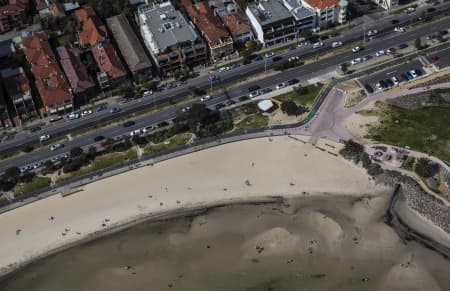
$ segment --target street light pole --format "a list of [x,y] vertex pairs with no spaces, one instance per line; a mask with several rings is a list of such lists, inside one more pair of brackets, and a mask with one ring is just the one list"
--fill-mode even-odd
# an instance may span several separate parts
[[266,75],[267,73],[267,57],[264,57],[264,71]]
[[363,23],[363,34],[364,44],[366,41],[366,25],[367,24]]

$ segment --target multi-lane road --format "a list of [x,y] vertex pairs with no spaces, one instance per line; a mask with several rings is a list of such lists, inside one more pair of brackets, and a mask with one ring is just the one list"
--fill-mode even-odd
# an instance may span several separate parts
[[[263,87],[273,87],[280,82],[295,78],[303,82],[315,77],[322,75],[327,72],[334,71],[339,64],[347,62],[356,57],[361,57],[369,54],[373,55],[376,51],[397,46],[402,43],[410,42],[419,37],[450,27],[450,18],[445,18],[437,22],[426,24],[416,29],[401,33],[387,32],[381,37],[376,37],[368,43],[363,51],[356,53],[349,51],[341,52],[327,58],[282,72],[270,77],[248,83],[228,90],[227,95],[221,94],[214,95],[212,100],[208,101],[207,105],[213,107],[217,104],[225,102],[229,98],[235,99],[248,93],[248,86],[259,85]],[[28,165],[38,161],[43,161],[66,152],[73,147],[85,147],[94,143],[93,138],[98,135],[102,135],[106,137],[111,137],[128,133],[132,130],[140,128],[166,120],[174,119],[181,106],[175,106],[141,118],[136,120],[136,125],[125,128],[120,125],[97,130],[93,133],[84,135],[67,142],[65,148],[53,151],[43,148],[30,153],[5,160],[0,163],[0,173],[9,167]],[[167,91],[151,97],[138,100],[125,104],[127,112],[135,112],[147,107],[186,95],[187,90],[186,86],[209,87],[209,80],[198,79],[185,86]],[[111,113],[104,111],[76,120],[56,123],[44,131],[54,136],[68,133],[74,130],[112,117]],[[261,69],[259,62],[219,74],[222,82],[239,79]],[[36,142],[41,132],[36,134],[21,133],[11,142],[3,146],[3,151],[18,146],[23,147],[27,140]],[[298,50],[290,51],[283,54],[284,58],[296,55],[303,57],[317,52],[310,48],[303,48]],[[368,74],[383,69],[385,65],[379,65],[362,72]],[[325,43],[324,50],[330,50],[329,44],[337,39],[331,39]],[[339,40],[346,42],[342,35]],[[268,65],[272,65],[273,61],[268,61]]]
[[[57,123],[51,124],[44,127],[45,131],[53,137],[61,136],[78,129],[94,125],[100,122],[131,114],[152,106],[181,98],[189,94],[188,87],[192,86],[204,89],[208,89],[211,86],[207,76],[203,76],[191,80],[186,84],[171,90],[156,94],[138,103],[125,104],[118,106],[123,110],[118,114],[113,115],[106,112],[99,112],[87,117],[76,120],[63,120]],[[313,49],[309,46],[278,54],[286,58],[296,55],[302,58],[311,57],[320,53],[330,51],[331,43],[335,41],[341,41],[345,44],[364,39],[364,32],[371,30],[376,29],[380,32],[374,38],[374,42],[379,39],[394,38],[403,39],[403,42],[411,38],[393,33],[393,27],[405,25],[422,21],[420,16],[426,7],[420,9],[414,14],[400,14],[383,17],[372,24],[362,25],[358,25],[348,30],[343,32],[338,36],[324,41],[324,47],[317,49]],[[258,73],[271,68],[274,62],[268,61],[265,65],[264,61],[258,61],[226,72],[220,73],[222,79],[213,86],[234,81]],[[21,131],[15,135],[14,139],[2,142],[0,145],[0,154],[4,154],[21,149],[25,146],[35,143],[38,140],[40,132],[32,133],[25,131]],[[435,6],[436,10],[430,13],[426,13],[427,16],[435,16],[443,14],[450,11],[450,2],[445,2],[437,6]],[[431,32],[450,27],[448,19],[445,21],[430,25],[426,32]],[[336,62],[331,61],[330,64],[322,63],[318,65],[319,69],[325,69],[332,64],[336,66]],[[343,55],[338,55],[348,61],[357,56]],[[416,30],[416,37],[425,33],[422,29]],[[385,48],[389,45],[386,42],[386,46],[379,44],[380,49]],[[393,24],[394,18],[397,23]],[[360,24],[358,19],[355,23]],[[370,43],[368,47],[373,47]],[[334,58],[334,60],[339,60],[339,58]]]

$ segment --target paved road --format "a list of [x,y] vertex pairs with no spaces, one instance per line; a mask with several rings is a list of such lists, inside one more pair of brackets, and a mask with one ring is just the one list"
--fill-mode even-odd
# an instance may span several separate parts
[[[0,172],[11,166],[23,166],[39,161],[44,161],[52,157],[66,152],[73,147],[85,147],[93,144],[93,138],[98,135],[102,135],[106,137],[111,137],[128,133],[132,130],[140,128],[166,120],[173,119],[181,106],[175,106],[154,114],[146,116],[136,120],[136,125],[131,127],[125,128],[121,126],[115,126],[98,130],[94,133],[83,136],[66,143],[66,147],[52,152],[45,148],[13,158],[4,161],[0,163]],[[250,82],[243,86],[228,90],[228,96],[221,94],[216,95],[207,105],[214,107],[215,104],[221,103],[230,98],[236,98],[248,93],[247,87],[258,83],[262,87],[273,87],[281,81],[297,78],[304,82],[310,79],[335,70],[336,66],[344,60],[348,60],[354,58],[355,54],[350,51],[341,53],[335,56],[323,59],[316,62],[282,72],[274,76],[268,77],[262,80]],[[450,25],[450,20],[448,18],[433,24],[427,25],[416,30],[401,34],[396,37],[390,37],[382,39],[375,39],[369,43],[364,51],[359,54],[366,55],[398,44],[404,42],[413,40],[419,35],[426,34],[444,25]],[[142,108],[153,103],[151,99],[139,99],[128,105],[134,108]],[[62,124],[64,130],[70,132],[84,119],[79,119],[71,122]],[[101,117],[101,115],[112,115],[108,112],[101,112],[96,114],[86,117],[84,121],[90,121],[95,124]],[[358,74],[362,75],[371,74],[389,66],[385,64],[381,64]],[[183,94],[184,88],[174,89],[175,94]],[[172,95],[159,95],[165,98],[172,98]],[[53,130],[45,130],[46,133],[54,134]],[[53,124],[55,130],[59,130],[58,124]],[[234,73],[230,71],[223,75]],[[33,138],[37,139],[36,134]]]
[[[303,58],[316,55],[321,52],[329,51],[331,43],[338,40],[348,43],[354,41],[363,39],[364,32],[373,29],[377,29],[380,33],[367,45],[367,49],[358,54],[353,54],[349,52],[343,53],[327,59],[312,66],[308,66],[309,70],[300,68],[300,69],[290,71],[291,75],[301,76],[302,74],[314,72],[335,66],[345,61],[349,61],[355,57],[363,56],[370,51],[374,52],[381,49],[385,49],[391,46],[417,38],[419,36],[425,35],[443,28],[450,27],[450,19],[447,18],[437,22],[407,33],[399,35],[391,30],[395,27],[391,22],[394,18],[400,22],[396,26],[419,22],[418,17],[420,10],[414,15],[401,14],[397,15],[391,15],[381,19],[372,25],[358,25],[337,37],[324,41],[325,46],[321,49],[315,50],[310,47],[301,48],[278,54],[286,58],[297,55]],[[44,130],[54,137],[64,135],[78,129],[94,125],[101,121],[105,121],[109,120],[143,110],[156,104],[160,104],[183,97],[187,95],[189,86],[194,86],[205,89],[210,88],[210,83],[206,75],[205,76],[190,80],[187,84],[168,91],[159,93],[152,96],[139,103],[130,103],[118,106],[122,109],[121,113],[113,115],[108,112],[100,112],[87,117],[72,121],[65,120],[51,125]],[[246,77],[264,71],[265,65],[263,61],[258,61],[226,72],[220,73],[221,81],[214,85],[214,86]],[[0,155],[23,148],[26,145],[35,143],[38,139],[41,133],[19,132],[14,139],[0,143]],[[439,15],[450,10],[450,2],[445,2],[436,7],[436,11],[427,15]],[[274,62],[268,60],[266,69],[270,69]],[[355,24],[361,24],[358,20],[354,20]],[[279,80],[283,80],[282,76],[278,76]],[[246,90],[241,90],[242,94]]]

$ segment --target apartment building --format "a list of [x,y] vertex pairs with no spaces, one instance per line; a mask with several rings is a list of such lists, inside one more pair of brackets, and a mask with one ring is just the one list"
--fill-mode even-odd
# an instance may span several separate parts
[[14,29],[19,29],[25,26],[27,18],[27,13],[29,8],[29,4],[28,0],[9,0],[8,4],[0,7],[0,34]]
[[79,27],[82,27],[78,34],[79,42],[80,47],[84,48],[94,46],[99,43],[107,39],[107,29],[105,25],[102,21],[96,14],[93,8],[89,6],[83,6],[83,7],[75,11],[74,15]]
[[208,58],[206,45],[192,23],[179,11],[177,11],[171,2],[165,2],[147,6],[142,6],[137,9],[137,20],[140,27],[140,32],[145,45],[149,51],[159,73],[164,75],[187,66],[192,67],[197,65],[206,63]]
[[209,0],[209,5],[214,8],[214,12],[222,21],[232,37],[235,44],[238,43],[245,43],[253,38],[253,33],[250,24],[250,22],[244,12],[239,9],[235,3],[227,0]]
[[348,3],[347,0],[301,0],[304,5],[316,11],[317,16],[317,20],[316,27],[326,27],[332,24],[341,24],[347,21],[346,19]]
[[393,8],[394,7],[399,5],[399,1],[397,0],[373,0],[373,2],[377,4],[381,7],[387,10],[389,10]]
[[152,72],[151,70],[152,66],[150,60],[146,54],[143,47],[124,14],[119,14],[121,15],[114,16],[107,19],[107,25],[111,32],[128,67],[133,76],[142,75],[150,76]]
[[191,0],[182,0],[181,3],[186,9],[188,16],[200,32],[208,45],[210,56],[213,62],[233,54],[234,50],[234,46],[233,39],[220,19],[215,15],[213,10],[204,2],[200,2],[193,4]]
[[31,36],[22,38],[21,48],[23,49],[27,60],[31,65],[31,71],[35,78],[35,84],[42,100],[43,107],[42,107],[40,112],[52,114],[62,112],[73,109],[73,97],[71,91],[54,55],[46,36],[42,31]]

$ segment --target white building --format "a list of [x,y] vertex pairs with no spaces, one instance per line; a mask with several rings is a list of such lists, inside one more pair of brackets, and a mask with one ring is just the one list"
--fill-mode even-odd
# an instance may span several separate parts
[[303,5],[310,8],[315,10],[317,15],[317,20],[316,27],[325,27],[330,24],[334,24],[336,23],[341,24],[346,22],[346,18],[348,3],[346,0],[301,0]]
[[399,3],[399,1],[397,0],[373,0],[373,2],[377,4],[383,8],[387,10],[389,10],[393,8],[393,7],[398,5]]

